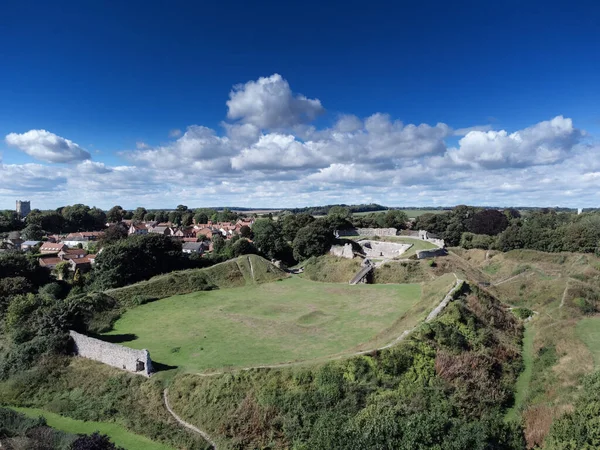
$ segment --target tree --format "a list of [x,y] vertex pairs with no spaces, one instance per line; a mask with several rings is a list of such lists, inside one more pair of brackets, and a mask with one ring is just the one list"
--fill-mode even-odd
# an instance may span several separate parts
[[122,207],[118,205],[116,205],[111,208],[108,212],[106,218],[108,223],[117,223],[122,221],[124,216],[124,211]]
[[341,205],[335,205],[330,208],[327,215],[332,217],[337,216],[342,218],[347,219],[351,217],[351,212],[349,208],[345,206]]
[[68,262],[64,261],[63,261],[59,263],[54,267],[53,271],[58,280],[64,280],[68,278],[69,272],[70,267]]
[[252,229],[254,236],[254,243],[261,252],[271,259],[280,259],[287,249],[289,247],[282,234],[281,225],[277,222],[267,219],[258,219],[254,224]]
[[232,248],[232,256],[236,257],[247,254],[256,254],[257,250],[255,246],[245,238],[242,238],[233,243]]
[[154,220],[160,223],[166,222],[168,219],[168,214],[164,211],[157,211],[155,216]]
[[188,207],[184,205],[181,205],[181,204],[176,207],[176,210],[180,212],[184,212],[188,210]]
[[148,222],[150,221],[154,221],[156,216],[157,215],[153,212],[148,212],[144,217],[144,221]]
[[491,209],[487,209],[478,212],[471,217],[467,224],[468,231],[477,234],[496,235],[505,230],[508,226],[508,220],[505,214],[497,210]]
[[102,246],[108,245],[116,242],[120,240],[128,237],[128,229],[124,222],[118,222],[113,224],[112,224],[105,230],[104,234],[100,237],[99,241]]
[[320,256],[326,254],[330,249],[334,239],[333,235],[329,227],[323,221],[316,221],[299,230],[293,242],[293,253],[296,260],[301,261],[314,256]]
[[223,253],[224,250],[226,245],[225,240],[221,234],[214,234],[212,237],[213,251],[215,254],[219,254]]
[[199,212],[195,214],[194,219],[195,224],[207,224],[208,220],[208,216],[206,213],[202,212]]
[[405,229],[408,221],[408,217],[403,211],[399,210],[390,210],[385,213],[377,214],[381,218],[380,221],[379,226],[383,228],[388,228]]
[[40,241],[44,237],[44,233],[42,229],[39,225],[35,224],[30,224],[25,227],[21,232],[22,238],[26,240],[36,241]]
[[174,240],[167,236],[155,234],[135,235],[107,246],[97,255],[95,264],[91,275],[94,288],[101,290],[123,286],[147,279],[155,275],[172,271],[181,268],[184,261],[181,250],[181,242]]
[[193,215],[191,212],[187,212],[183,214],[181,218],[181,225],[184,226],[188,226],[192,225],[193,221]]
[[93,434],[89,435],[84,435],[75,440],[71,445],[70,450],[124,450],[123,448],[117,446],[111,442],[108,436],[99,434],[98,432],[94,432]]
[[172,223],[177,225],[181,224],[182,214],[180,211],[171,211],[168,216],[168,220]]
[[247,225],[243,225],[240,229],[240,236],[244,238],[251,239],[252,237],[252,232],[251,228]]
[[132,219],[135,221],[143,221],[144,218],[147,213],[147,211],[146,209],[142,207],[139,207],[134,211]]
[[295,214],[289,213],[284,215],[281,221],[282,223],[282,231],[285,239],[289,241],[293,241],[297,234],[298,230],[315,221],[314,217],[309,214],[305,213]]

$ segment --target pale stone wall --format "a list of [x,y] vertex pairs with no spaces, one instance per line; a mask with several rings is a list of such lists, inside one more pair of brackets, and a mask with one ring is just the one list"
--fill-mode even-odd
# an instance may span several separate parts
[[354,255],[353,249],[351,244],[346,244],[342,246],[340,245],[333,245],[330,250],[330,254],[335,256],[340,257],[351,259],[355,256]]
[[362,240],[358,242],[361,246],[365,255],[371,258],[393,258],[401,255],[407,251],[413,244],[406,244],[369,240]]
[[150,376],[153,371],[152,364],[148,350],[137,350],[89,337],[71,330],[69,333],[74,343],[74,347],[75,353],[82,357],[94,360],[124,370],[146,376]]
[[353,229],[339,230],[337,232],[339,236],[396,236],[399,231],[395,228],[351,228]]

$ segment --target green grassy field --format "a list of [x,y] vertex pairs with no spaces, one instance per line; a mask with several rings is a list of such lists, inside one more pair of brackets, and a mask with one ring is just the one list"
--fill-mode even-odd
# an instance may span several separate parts
[[506,417],[507,420],[516,420],[520,415],[520,411],[523,406],[528,393],[533,370],[533,362],[534,354],[533,349],[534,331],[533,327],[530,325],[525,328],[523,343],[522,353],[524,368],[517,380],[515,388],[515,399],[514,406],[507,412]]
[[101,433],[109,436],[112,442],[128,450],[174,450],[173,448],[153,441],[145,437],[127,431],[124,427],[114,423],[98,422],[77,420],[66,417],[40,409],[13,407],[14,410],[31,417],[35,417],[44,416],[49,426],[62,431],[75,434],[91,434],[97,431]]
[[390,285],[361,285],[355,286],[315,282],[295,277],[276,282],[244,287],[201,292],[171,297],[143,305],[126,312],[115,324],[111,335],[135,334],[137,339],[122,343],[130,347],[148,349],[154,361],[192,371],[233,367],[244,367],[316,359],[360,348],[360,344],[368,343],[373,346],[387,344],[387,331],[392,325],[399,326],[398,319],[421,300],[421,288],[420,284]]
[[593,356],[596,368],[600,368],[600,317],[588,317],[579,321],[576,327],[576,334],[585,344],[591,352]]
[[[438,248],[433,244],[423,240],[415,239],[399,236],[385,236],[380,238],[377,240],[406,244],[412,244],[412,247],[407,250],[404,254],[400,255],[399,259],[405,259],[416,254],[416,251],[433,249]],[[355,240],[369,239],[369,237],[362,236],[358,237],[349,237]]]

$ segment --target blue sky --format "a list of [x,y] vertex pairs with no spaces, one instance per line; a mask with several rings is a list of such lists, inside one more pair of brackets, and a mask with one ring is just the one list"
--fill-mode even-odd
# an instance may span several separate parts
[[31,199],[34,207],[47,208],[78,202],[105,207],[120,204],[125,207],[172,207],[182,202],[192,206],[223,205],[279,207],[336,202],[376,202],[393,206],[461,204],[598,206],[600,109],[600,6],[593,2],[367,2],[261,2],[259,7],[248,2],[25,2],[0,6],[0,208],[13,207],[15,198]]

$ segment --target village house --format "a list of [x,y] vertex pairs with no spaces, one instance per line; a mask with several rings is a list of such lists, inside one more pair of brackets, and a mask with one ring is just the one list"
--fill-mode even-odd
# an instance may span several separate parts
[[140,224],[132,223],[129,227],[128,231],[128,235],[143,235],[148,234],[149,231],[146,225],[147,224]]
[[41,243],[41,241],[26,241],[21,244],[21,250],[24,251],[30,251],[35,247]]
[[151,228],[147,231],[150,233],[159,234],[167,236],[171,236],[172,234],[172,230],[170,227],[164,226],[157,226],[152,228]]
[[90,242],[94,242],[101,237],[105,233],[102,231],[96,231],[92,232],[84,232],[70,233],[64,238],[60,241],[70,247],[77,247],[80,243],[82,247],[87,248]]
[[56,256],[52,255],[46,255],[48,256],[44,256],[40,257],[38,261],[41,267],[44,267],[51,270],[55,268],[57,264],[58,264],[64,261],[60,258]]
[[79,259],[84,258],[87,254],[86,250],[82,249],[74,248],[76,249],[65,249],[61,250],[58,254],[58,257],[64,260]]
[[39,250],[41,254],[50,254],[52,253],[57,254],[61,251],[65,250],[67,247],[64,243],[60,243],[44,242],[40,248]]
[[188,254],[194,254],[192,253],[202,254],[204,251],[204,244],[200,242],[184,242],[182,246],[182,252]]

